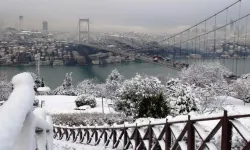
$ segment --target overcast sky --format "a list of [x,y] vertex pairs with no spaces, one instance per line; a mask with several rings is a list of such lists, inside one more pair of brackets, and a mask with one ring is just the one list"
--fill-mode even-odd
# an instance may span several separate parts
[[[79,18],[90,18],[91,24],[91,31],[127,31],[150,32],[164,32],[180,30],[198,22],[236,1],[237,0],[0,0],[0,22],[4,22],[5,26],[15,26],[18,22],[18,15],[24,15],[23,28],[28,29],[41,29],[43,20],[48,21],[50,30],[65,31],[77,31],[77,22]],[[250,0],[244,0],[242,7],[250,6]],[[236,14],[237,14],[236,8],[230,12]],[[249,13],[244,8],[242,14]],[[218,19],[222,21],[224,19]]]

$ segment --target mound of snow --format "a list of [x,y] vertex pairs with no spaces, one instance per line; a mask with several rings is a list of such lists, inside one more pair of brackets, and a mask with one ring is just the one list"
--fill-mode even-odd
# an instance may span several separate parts
[[83,105],[85,106],[81,106],[74,109],[76,110],[86,110],[92,108],[88,105]]
[[14,144],[17,140],[18,142],[18,137],[22,130],[27,114],[32,110],[35,97],[35,93],[33,88],[34,86],[34,82],[32,76],[28,73],[22,73],[17,75],[12,78],[12,83],[14,88],[7,101],[1,106],[0,115],[1,124],[0,125],[0,149],[3,150],[9,150],[13,149]]
[[39,92],[50,92],[52,90],[48,87],[40,87],[36,90]]

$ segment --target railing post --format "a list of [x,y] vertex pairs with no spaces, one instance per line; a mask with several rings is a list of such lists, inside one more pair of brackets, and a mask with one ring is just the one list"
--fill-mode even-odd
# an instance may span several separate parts
[[[97,129],[93,130],[96,132],[94,133],[95,139],[95,146],[98,140],[98,134]],[[96,127],[98,125],[95,125],[95,129]]]
[[128,137],[125,125],[125,124],[124,122],[124,126],[123,130],[124,134],[123,143],[123,149],[127,149],[126,148]]
[[77,141],[82,141],[83,135],[83,134],[81,127],[78,131],[79,133],[78,137],[79,135],[79,140]]
[[232,125],[229,120],[228,117],[227,111],[225,110],[224,109],[224,114],[222,120],[222,128],[221,143],[221,149],[224,150],[231,150],[231,146],[232,132]]
[[106,130],[105,128],[103,132],[104,132],[104,144],[106,144],[107,140],[107,135],[108,137]]
[[68,141],[69,134],[68,133],[68,129],[66,128],[64,128],[64,132],[66,137],[66,141]]
[[171,146],[171,131],[170,126],[168,122],[168,119],[166,119],[165,128],[164,127],[165,133],[165,150],[170,150]]
[[73,138],[72,137],[73,141],[73,143],[76,137],[75,129],[73,129],[71,130],[72,134]]
[[138,129],[137,124],[136,122],[135,132],[134,130],[135,134],[135,145],[134,150],[136,150],[139,144],[139,140]]
[[[151,124],[150,125],[151,121],[149,121],[149,125],[148,125],[148,138],[149,138],[149,143],[148,143],[149,145],[148,145],[148,149],[151,150],[151,147],[152,147],[152,127]],[[158,137],[157,137],[158,138]],[[157,139],[158,140],[158,139]]]
[[116,132],[114,128],[112,129],[113,135],[113,146],[111,147],[115,148],[115,144],[117,140]]
[[[87,128],[85,129],[86,133],[87,141],[86,139],[87,143],[86,141],[87,145],[90,139],[90,137],[89,130],[91,129]],[[89,127],[89,125],[86,126]]]
[[195,131],[193,125],[193,123],[190,119],[190,115],[188,115],[188,123],[187,121],[188,125],[188,150],[194,150],[195,148]]

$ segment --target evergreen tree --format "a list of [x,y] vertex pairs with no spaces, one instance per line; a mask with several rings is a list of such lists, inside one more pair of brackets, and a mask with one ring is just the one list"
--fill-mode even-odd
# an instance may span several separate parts
[[175,79],[171,79],[167,84],[166,93],[167,91],[167,101],[169,101],[172,107],[171,110],[171,115],[176,116],[176,115],[185,114],[183,115],[187,114],[192,111],[197,111],[197,108],[195,100],[195,96],[192,92],[192,88],[188,84],[184,84],[179,81],[181,80]]
[[117,95],[118,90],[121,86],[124,80],[124,77],[116,70],[118,69],[114,69],[108,77],[107,76],[106,83],[106,92],[104,93],[107,93],[106,97],[112,99],[114,99]]
[[8,98],[12,90],[12,87],[10,82],[8,82],[6,73],[0,73],[0,101],[4,101],[8,100]]
[[125,81],[119,91],[119,98],[120,99],[115,102],[116,106],[116,109],[121,111],[123,112],[128,116],[132,116],[136,118],[141,117],[164,117],[168,115],[169,113],[169,104],[165,99],[164,95],[163,94],[163,86],[159,80],[158,78],[149,76],[142,77],[141,75],[137,74],[135,77],[130,80],[125,80]]
[[65,78],[62,85],[56,88],[52,93],[54,95],[65,95],[76,96],[77,94],[77,93],[72,83],[72,73],[66,73]]
[[170,104],[165,99],[163,93],[160,93],[160,94],[153,96],[145,98],[144,97],[139,106],[138,110],[139,108],[138,118],[143,117],[163,118],[167,116],[170,112]]

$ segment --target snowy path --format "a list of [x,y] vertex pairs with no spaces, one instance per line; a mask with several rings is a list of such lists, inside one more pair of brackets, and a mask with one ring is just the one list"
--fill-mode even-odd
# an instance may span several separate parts
[[53,145],[54,149],[52,150],[113,150],[110,148],[106,148],[102,146],[94,146],[79,144],[77,144],[65,141],[54,140],[53,143],[54,141],[54,147]]

